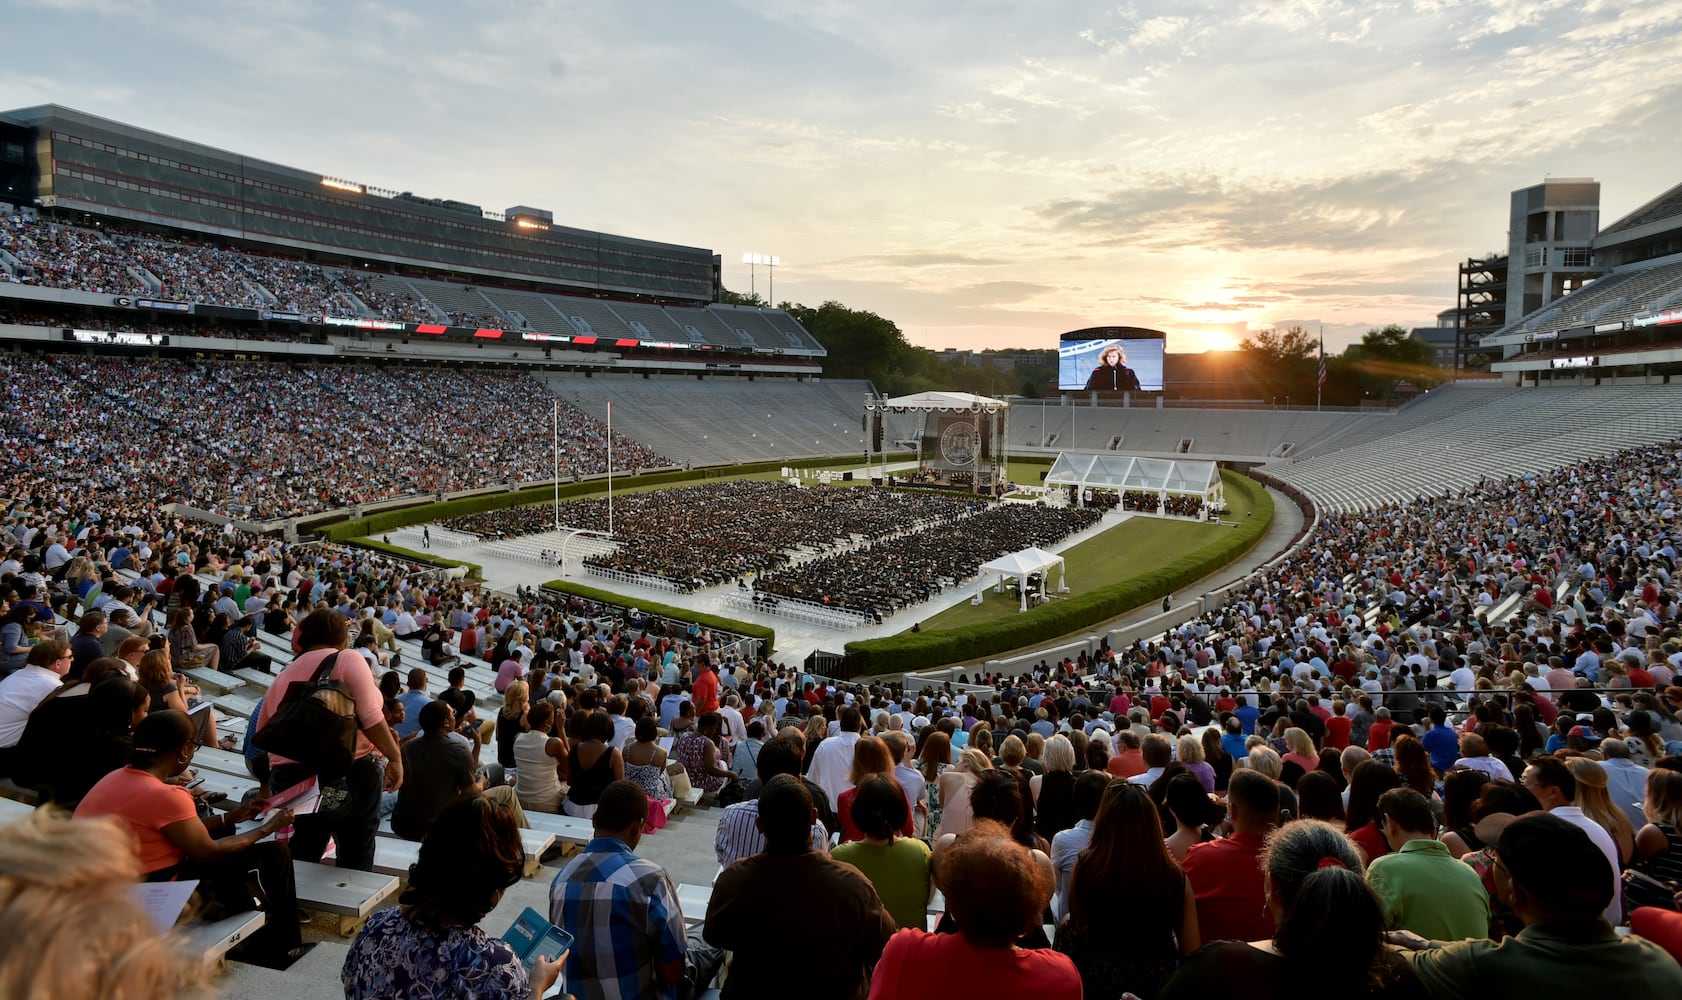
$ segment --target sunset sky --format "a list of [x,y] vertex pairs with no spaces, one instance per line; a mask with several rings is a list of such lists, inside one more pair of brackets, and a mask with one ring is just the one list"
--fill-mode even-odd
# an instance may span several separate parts
[[743,252],[779,254],[775,296],[815,305],[828,298],[882,313],[927,347],[1041,347],[1078,326],[1124,323],[1167,329],[1171,351],[1235,345],[1249,328],[1324,324],[1330,351],[1379,324],[1427,325],[1453,303],[1455,262],[1505,247],[1508,192],[1552,176],[1591,176],[1601,181],[1603,226],[1676,183],[1682,116],[1682,4],[1675,0],[1161,3],[828,0],[394,3],[15,0],[7,5],[7,59],[0,63],[0,108],[52,102],[327,175],[500,209],[520,203],[551,209],[563,224],[709,248],[724,255],[727,286],[749,289]]

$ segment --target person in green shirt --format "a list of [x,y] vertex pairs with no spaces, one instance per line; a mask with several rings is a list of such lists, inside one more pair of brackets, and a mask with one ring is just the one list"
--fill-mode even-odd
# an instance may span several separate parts
[[1378,804],[1381,829],[1393,853],[1372,860],[1367,870],[1368,883],[1381,902],[1388,929],[1405,930],[1429,939],[1448,941],[1488,937],[1490,909],[1488,896],[1476,871],[1454,857],[1436,837],[1436,823],[1430,802],[1415,789],[1403,787],[1384,792]]
[[1429,942],[1404,932],[1391,934],[1390,942],[1412,950],[1405,955],[1431,996],[1443,1000],[1488,1000],[1492,997],[1561,997],[1583,995],[1614,997],[1682,997],[1682,967],[1658,945],[1637,936],[1619,938],[1602,914],[1611,902],[1611,871],[1606,857],[1581,829],[1554,815],[1534,813],[1513,820],[1501,833],[1496,849],[1495,880],[1498,894],[1525,925],[1521,931],[1500,941]]
[[852,819],[865,839],[837,846],[831,853],[834,859],[854,866],[870,880],[887,911],[898,927],[926,928],[926,906],[932,896],[931,855],[929,847],[922,840],[901,836],[909,815],[909,805],[902,789],[892,778],[880,775],[864,779],[858,786],[853,802]]

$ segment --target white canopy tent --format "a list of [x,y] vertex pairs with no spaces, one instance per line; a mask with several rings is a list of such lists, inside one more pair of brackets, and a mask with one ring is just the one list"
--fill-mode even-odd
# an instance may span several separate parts
[[1045,589],[1050,570],[1054,565],[1059,571],[1058,593],[1069,593],[1066,577],[1066,565],[1063,557],[1036,547],[1030,547],[995,559],[982,565],[979,570],[976,595],[972,603],[978,605],[984,600],[983,594],[989,576],[995,577],[995,592],[1002,592],[1005,577],[1017,577],[1020,597],[1020,611],[1026,612],[1029,577],[1040,573],[1039,598],[1044,599],[1047,593]]
[[1199,459],[1165,459],[1115,455],[1061,452],[1044,480],[1045,486],[1076,486],[1078,499],[1090,488],[1151,492],[1164,497],[1169,494],[1199,496],[1212,508],[1224,508],[1224,486],[1217,463]]

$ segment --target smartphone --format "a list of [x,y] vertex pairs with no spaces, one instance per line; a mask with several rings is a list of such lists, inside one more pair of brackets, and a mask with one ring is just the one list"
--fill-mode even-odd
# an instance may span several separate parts
[[[528,973],[538,957],[546,958],[552,961],[558,960],[573,947],[574,937],[559,926],[551,925],[526,957]],[[565,983],[565,971],[563,966],[552,988],[544,993],[545,1000],[566,996]]]
[[190,790],[203,785],[206,780],[204,777],[197,777],[187,783],[184,787]]

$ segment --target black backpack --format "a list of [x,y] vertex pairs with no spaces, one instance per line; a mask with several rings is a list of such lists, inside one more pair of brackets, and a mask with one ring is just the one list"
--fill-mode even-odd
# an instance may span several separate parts
[[331,650],[309,680],[293,682],[287,689],[284,698],[265,725],[256,734],[254,743],[264,751],[289,758],[326,781],[344,777],[354,761],[359,727],[355,697],[344,682],[331,678],[340,650]]

